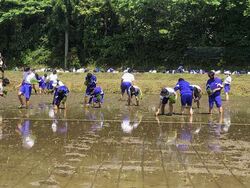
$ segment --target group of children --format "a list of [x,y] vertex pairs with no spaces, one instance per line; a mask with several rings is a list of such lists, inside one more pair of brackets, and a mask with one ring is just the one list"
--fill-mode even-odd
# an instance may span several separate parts
[[[35,85],[38,84],[40,93],[53,93],[53,98],[52,103],[55,109],[62,108],[66,108],[66,100],[70,90],[58,78],[56,70],[54,70],[48,77],[45,73],[42,77],[28,67],[24,69],[22,82],[20,83],[18,96],[20,103],[19,108],[28,108],[32,89],[37,93]],[[187,107],[190,115],[193,115],[192,104],[193,102],[197,103],[197,108],[200,108],[200,101],[202,93],[201,87],[197,85],[192,85],[182,78],[180,78],[174,88],[168,87],[161,88],[160,97],[160,103],[155,115],[165,114],[165,107],[168,102],[169,106],[169,115],[173,115],[173,106],[176,102],[177,98],[177,91],[180,91],[181,111],[182,115]],[[209,78],[206,84],[206,92],[208,93],[209,113],[211,113],[215,103],[221,114],[222,112],[222,108],[221,91],[223,87],[226,95],[226,100],[229,99],[228,93],[229,93],[232,79],[229,72],[223,84],[222,79],[215,77],[215,73],[211,71],[207,74]],[[86,106],[93,105],[91,106],[100,108],[104,100],[104,93],[101,87],[97,85],[97,79],[95,75],[89,72],[85,78],[84,84],[86,87],[85,95],[84,99]],[[135,99],[135,105],[139,106],[139,99],[142,99],[142,92],[140,88],[134,84],[135,78],[129,69],[128,72],[123,74],[121,81],[121,96],[120,100],[122,100],[126,91],[127,97],[127,104],[131,105],[133,97]],[[3,78],[0,83],[0,96],[3,96]]]
[[[197,103],[197,108],[201,107],[200,106],[200,101],[202,93],[201,87],[197,85],[192,85],[188,82],[183,79],[184,78],[179,78],[178,82],[173,89],[168,87],[162,89],[160,95],[160,102],[156,115],[164,114],[165,105],[169,102],[169,115],[173,115],[173,105],[176,101],[177,97],[176,91],[180,90],[181,104],[181,114],[183,114],[186,107],[189,111],[189,115],[193,115],[192,104],[193,101]],[[209,111],[209,115],[210,113],[211,115],[214,104],[215,104],[221,114],[223,110],[222,106],[221,91],[224,86],[224,91],[226,95],[226,100],[230,100],[228,94],[230,90],[230,87],[232,79],[229,72],[227,75],[227,77],[223,83],[221,79],[217,77],[215,77],[215,73],[211,70],[208,74],[209,79],[208,80],[206,84],[206,91],[208,95]]]
[[[42,77],[41,77],[36,73],[28,67],[27,66],[24,70],[22,82],[16,87],[19,87],[18,98],[19,98],[20,104],[19,108],[29,108],[29,103],[31,95],[32,89],[32,87],[35,91],[36,94],[37,92],[35,86],[38,82],[40,92],[49,93],[54,93],[52,103],[53,104],[55,109],[61,108],[65,108],[66,106],[66,101],[69,91],[69,90],[59,79],[58,81],[57,73],[55,70],[49,77],[49,79],[47,79],[47,75],[46,74]],[[24,96],[25,100],[23,98]]]

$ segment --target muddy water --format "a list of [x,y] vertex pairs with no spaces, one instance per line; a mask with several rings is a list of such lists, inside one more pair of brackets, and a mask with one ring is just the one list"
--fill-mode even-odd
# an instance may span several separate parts
[[187,115],[177,115],[180,111],[179,102],[174,106],[176,114],[172,116],[161,116],[157,119],[152,115],[158,103],[158,96],[146,96],[139,107],[127,107],[124,102],[118,102],[118,95],[107,95],[103,109],[84,108],[81,103],[83,97],[78,94],[72,94],[68,101],[68,110],[53,111],[50,104],[51,96],[31,96],[32,107],[28,110],[17,110],[17,99],[13,92],[6,99],[0,98],[0,187],[122,187],[218,187],[250,187],[250,119],[249,100],[245,98],[234,98],[229,102],[224,102],[224,111],[223,116],[219,116],[216,111],[212,116],[207,114],[206,97],[203,97],[201,109],[194,109],[195,114],[192,119]]

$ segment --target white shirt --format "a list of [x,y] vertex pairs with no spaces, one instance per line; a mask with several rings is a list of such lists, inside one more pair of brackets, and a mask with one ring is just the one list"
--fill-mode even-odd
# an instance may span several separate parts
[[125,73],[122,77],[123,82],[128,82],[132,83],[135,79],[133,74],[129,73]]
[[227,76],[224,82],[224,84],[231,84],[232,80],[231,76]]
[[3,61],[0,57],[0,67],[4,66],[3,65]]
[[191,87],[196,88],[200,91],[201,91],[201,87],[197,85],[190,85]]
[[165,96],[160,96],[160,99],[163,99],[164,97],[168,97],[167,98],[171,96],[176,96],[176,93],[173,88],[168,87],[164,88],[167,89],[169,93],[169,95]]
[[57,74],[53,74],[53,73],[49,75],[49,80],[52,81],[54,82],[52,83],[57,83],[57,77],[58,79]]
[[25,83],[30,84],[31,84],[31,80],[35,78],[33,74],[31,73],[32,74],[27,74],[27,75],[24,80]]

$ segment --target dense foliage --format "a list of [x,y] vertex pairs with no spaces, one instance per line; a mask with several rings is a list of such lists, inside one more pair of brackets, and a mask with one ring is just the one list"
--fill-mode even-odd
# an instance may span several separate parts
[[150,68],[175,68],[180,64],[198,68],[219,67],[223,68],[227,67],[234,68],[238,66],[249,68],[250,52],[250,0],[244,0],[38,0],[0,0],[0,49],[8,65],[19,66],[26,64],[36,65],[41,64],[60,67],[80,67],[92,63],[107,67],[111,66],[115,67],[128,66],[145,69]]

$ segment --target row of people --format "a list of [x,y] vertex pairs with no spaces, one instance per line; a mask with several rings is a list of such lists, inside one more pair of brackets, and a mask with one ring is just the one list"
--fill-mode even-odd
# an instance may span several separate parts
[[[200,103],[199,101],[201,97],[201,89],[200,87],[196,85],[192,85],[188,82],[186,81],[182,78],[181,77],[178,81],[178,82],[174,88],[171,88],[167,87],[162,89],[160,95],[160,103],[156,113],[156,115],[164,114],[166,104],[169,103],[169,115],[173,115],[173,105],[176,101],[177,97],[176,91],[180,90],[181,104],[181,112],[183,115],[185,107],[186,108],[188,108],[190,116],[191,115],[193,114],[192,105],[192,101],[197,102],[197,106],[199,109]],[[208,93],[209,113],[212,113],[212,110],[215,103],[219,111],[219,113],[222,113],[223,109],[222,107],[221,90],[223,88],[223,84],[221,79],[217,77],[215,77],[215,73],[213,72],[209,72],[208,75],[209,78],[206,84],[206,92]],[[226,91],[229,92],[230,90],[230,86],[229,84]]]
[[[55,105],[55,108],[59,108],[61,103],[65,109],[66,103],[65,104],[69,91],[69,89],[59,80],[55,70],[49,77],[49,81],[45,81],[47,76],[45,74],[43,78],[40,77],[29,68],[25,68],[23,75],[22,83],[17,87],[20,87],[18,95],[20,102],[20,108],[29,107],[29,101],[31,94],[32,87],[37,83],[39,83],[39,87],[45,87],[49,90],[53,91],[54,95],[53,100],[53,105]],[[193,114],[192,107],[192,101],[197,102],[198,109],[200,105],[199,101],[201,97],[201,88],[196,85],[192,85],[181,77],[178,81],[178,82],[174,88],[167,87],[162,89],[160,95],[160,104],[158,109],[155,115],[164,114],[165,105],[169,102],[169,114],[173,114],[173,105],[176,101],[177,96],[176,91],[180,91],[182,111],[183,114],[186,107],[189,109],[189,114],[192,115]],[[104,100],[104,93],[101,87],[97,85],[97,79],[95,75],[89,72],[85,78],[86,91],[85,94],[85,104],[89,105],[92,104],[95,106],[96,103],[100,108]],[[208,72],[209,79],[206,85],[206,90],[208,94],[209,98],[209,113],[211,113],[214,103],[215,103],[218,108],[220,113],[222,112],[222,108],[220,92],[223,87],[222,80],[214,76],[214,72]],[[131,72],[127,72],[122,76],[121,81],[121,101],[123,98],[126,91],[128,98],[128,105],[130,105],[133,97],[135,97],[136,105],[139,105],[139,99],[142,99],[142,92],[140,88],[134,84],[134,76]],[[228,93],[230,89],[231,78],[229,75],[230,80],[228,79],[225,85],[225,89]],[[26,97],[24,102],[22,96]]]

